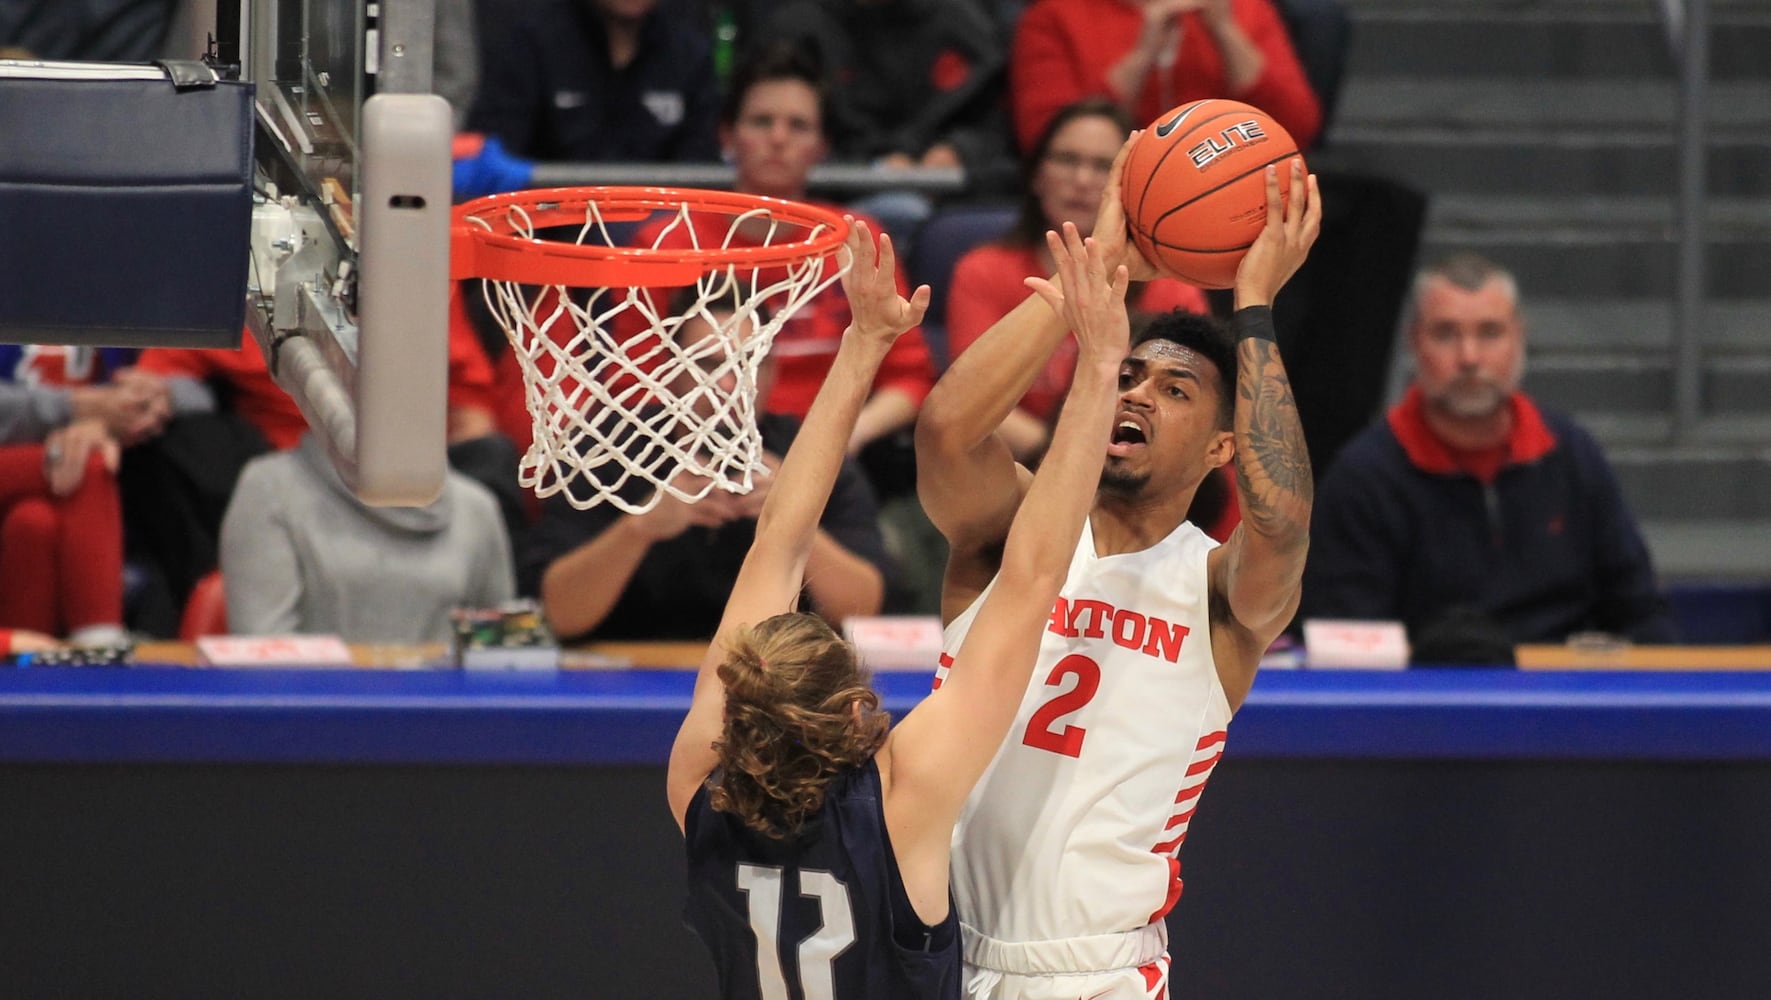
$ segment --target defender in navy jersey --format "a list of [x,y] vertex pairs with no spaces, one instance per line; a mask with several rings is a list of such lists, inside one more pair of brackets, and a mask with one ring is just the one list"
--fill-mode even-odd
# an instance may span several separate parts
[[807,570],[834,556],[816,526],[880,362],[896,336],[918,324],[929,298],[926,286],[907,301],[896,290],[891,242],[853,221],[846,249],[854,263],[842,281],[854,315],[832,367],[764,502],[753,542],[697,680],[693,701],[673,748],[667,781],[671,808],[685,836],[690,891],[685,917],[714,953],[722,997],[762,1000],[957,1000],[961,990],[960,937],[948,879],[952,825],[1014,716],[1038,650],[1040,629],[1064,578],[1103,460],[1115,398],[1114,382],[1130,336],[1124,298],[1129,276],[1067,226],[1065,236],[1049,235],[1061,282],[1030,279],[1030,285],[1078,334],[1077,372],[1047,455],[1004,545],[1002,576],[978,610],[960,673],[892,728],[850,647],[820,617],[794,611]]

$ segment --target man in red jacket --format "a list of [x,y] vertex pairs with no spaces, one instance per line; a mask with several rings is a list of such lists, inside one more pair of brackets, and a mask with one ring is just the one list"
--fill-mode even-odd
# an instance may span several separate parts
[[1417,661],[1503,658],[1514,643],[1560,642],[1577,632],[1602,631],[1640,642],[1673,641],[1673,623],[1657,588],[1649,554],[1604,454],[1589,434],[1564,415],[1538,405],[1519,389],[1525,358],[1525,337],[1515,280],[1507,270],[1470,253],[1434,265],[1418,276],[1409,342],[1415,360],[1415,382],[1387,417],[1348,443],[1320,483],[1300,617],[1400,620],[1407,625]]

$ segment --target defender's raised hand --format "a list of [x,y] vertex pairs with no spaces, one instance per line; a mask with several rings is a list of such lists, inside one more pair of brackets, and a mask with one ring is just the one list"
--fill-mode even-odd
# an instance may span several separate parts
[[1270,305],[1280,289],[1295,273],[1304,261],[1320,230],[1321,208],[1316,175],[1305,176],[1303,160],[1294,157],[1286,168],[1289,172],[1289,200],[1282,204],[1280,196],[1279,164],[1266,167],[1267,214],[1265,227],[1246,253],[1238,269],[1235,282],[1235,306],[1239,308]]
[[1124,298],[1130,282],[1128,268],[1123,264],[1109,264],[1098,240],[1082,238],[1074,223],[1065,222],[1062,235],[1048,230],[1047,243],[1057,268],[1060,287],[1041,277],[1028,277],[1025,282],[1065,321],[1077,338],[1081,351],[1079,360],[1098,361],[1117,367],[1129,349],[1129,319]]
[[881,233],[876,244],[867,223],[849,217],[850,231],[845,244],[853,262],[840,281],[851,308],[850,336],[859,336],[889,345],[900,335],[921,323],[932,293],[928,285],[919,286],[907,301],[898,292],[895,250],[889,235]]

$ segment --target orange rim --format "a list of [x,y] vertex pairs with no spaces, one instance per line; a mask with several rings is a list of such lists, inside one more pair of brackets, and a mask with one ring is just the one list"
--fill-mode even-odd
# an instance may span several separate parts
[[[787,265],[834,253],[848,237],[847,220],[831,210],[788,200],[723,191],[663,188],[602,186],[526,190],[480,197],[453,208],[451,274],[454,280],[474,277],[539,285],[652,287],[690,285],[710,271],[730,264],[745,270]],[[643,247],[611,247],[532,238],[522,235],[522,218],[535,229],[587,223],[587,206],[593,202],[605,223],[636,222],[658,211],[678,211],[682,206],[736,216],[762,208],[774,219],[800,226],[814,233],[805,239],[758,247],[655,249]]]

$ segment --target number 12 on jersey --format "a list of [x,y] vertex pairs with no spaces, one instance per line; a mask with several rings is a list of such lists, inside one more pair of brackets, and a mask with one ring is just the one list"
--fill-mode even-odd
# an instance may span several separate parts
[[[798,869],[799,895],[818,900],[821,915],[821,926],[797,945],[795,956],[802,995],[808,1000],[834,1000],[833,962],[855,941],[854,922],[847,887],[827,871]],[[790,1000],[778,945],[781,927],[784,868],[743,863],[737,865],[737,888],[747,896],[750,925],[756,937],[759,982],[762,1000]]]

